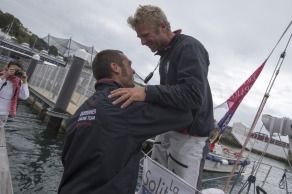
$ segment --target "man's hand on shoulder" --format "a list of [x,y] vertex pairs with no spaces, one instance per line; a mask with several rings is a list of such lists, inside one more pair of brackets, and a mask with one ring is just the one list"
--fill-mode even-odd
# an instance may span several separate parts
[[121,106],[121,108],[124,108],[130,105],[132,102],[137,101],[145,101],[146,95],[145,88],[121,88],[111,91],[111,94],[107,97],[111,98],[115,97],[119,97],[118,99],[113,102],[113,104],[117,104],[123,101],[125,101]]

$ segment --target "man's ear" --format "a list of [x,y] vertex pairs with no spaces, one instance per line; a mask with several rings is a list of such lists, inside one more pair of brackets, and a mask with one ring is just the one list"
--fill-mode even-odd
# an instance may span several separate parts
[[166,26],[163,22],[160,24],[161,30],[166,30]]
[[111,69],[114,73],[118,73],[120,70],[120,69],[119,65],[115,63],[111,63]]

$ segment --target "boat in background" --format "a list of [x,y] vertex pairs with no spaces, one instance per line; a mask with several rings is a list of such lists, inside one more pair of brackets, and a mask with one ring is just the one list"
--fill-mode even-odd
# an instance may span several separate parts
[[[287,160],[288,153],[292,153],[289,150],[289,143],[288,143],[270,138],[269,137],[268,135],[260,132],[253,132],[251,136],[250,140],[248,141],[245,149],[256,153],[261,154],[265,153],[265,157],[267,157],[275,159],[279,161],[286,162]],[[240,122],[236,122],[235,124],[234,122],[231,132],[231,134],[234,138],[237,143],[242,147],[244,143],[250,129],[248,126]]]
[[[231,172],[239,154],[239,152],[235,151],[228,147],[224,146],[223,145],[219,143],[215,143],[215,145],[212,151],[206,156],[205,161],[204,170],[209,171],[220,172],[227,173]],[[250,164],[251,163],[250,159],[246,156],[244,156],[240,161],[238,166],[237,167],[235,172],[238,173],[240,172],[244,173],[246,169],[246,166]]]

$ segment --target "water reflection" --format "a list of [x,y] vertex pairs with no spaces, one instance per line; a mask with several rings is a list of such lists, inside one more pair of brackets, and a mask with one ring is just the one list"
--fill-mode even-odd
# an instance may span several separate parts
[[35,193],[57,193],[57,189],[60,181],[63,170],[63,167],[61,163],[61,155],[64,138],[64,133],[56,133],[53,131],[49,131],[45,130],[46,124],[41,120],[36,112],[32,111],[29,106],[25,102],[21,102],[18,107],[17,117],[9,119],[6,126],[6,136],[7,148],[12,179],[14,192],[15,194],[20,193],[34,194]]

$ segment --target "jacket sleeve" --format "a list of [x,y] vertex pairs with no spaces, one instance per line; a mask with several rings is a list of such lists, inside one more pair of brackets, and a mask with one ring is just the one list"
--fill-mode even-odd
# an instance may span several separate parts
[[26,100],[29,96],[29,92],[28,85],[26,84],[21,84],[21,87],[19,95],[19,99]]
[[202,45],[194,43],[195,44],[188,44],[184,46],[174,59],[173,58],[170,65],[176,67],[176,77],[168,78],[166,79],[173,79],[176,81],[168,80],[168,85],[148,85],[147,90],[146,101],[159,103],[164,105],[181,109],[185,110],[196,109],[200,108],[204,101],[209,89],[209,84],[207,78],[208,69],[209,63],[209,58],[207,52]]
[[162,106],[154,103],[144,102],[136,102],[131,105],[127,111],[126,122],[131,130],[131,134],[137,138],[141,142],[160,134],[170,131],[175,131],[184,129],[189,127],[193,121],[193,117],[191,111],[181,110],[169,107]]

